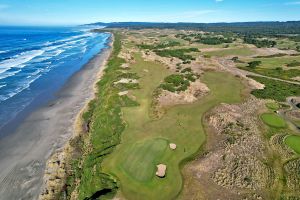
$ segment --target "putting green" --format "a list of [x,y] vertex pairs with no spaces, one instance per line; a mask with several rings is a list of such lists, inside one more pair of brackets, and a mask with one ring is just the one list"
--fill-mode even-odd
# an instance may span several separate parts
[[287,125],[284,119],[277,115],[272,113],[265,113],[261,115],[261,118],[265,124],[271,127],[278,128],[285,128]]
[[164,161],[162,159],[167,149],[169,142],[164,139],[151,139],[134,144],[124,152],[124,156],[121,162],[121,166],[122,170],[131,177],[137,180],[142,182],[149,181],[155,177],[156,165],[157,165]]
[[[182,179],[179,167],[182,162],[187,158],[194,157],[201,147],[205,140],[205,134],[202,122],[202,117],[207,111],[221,103],[237,103],[242,101],[241,93],[244,87],[238,78],[223,72],[205,72],[201,80],[207,84],[211,91],[209,95],[192,104],[175,106],[169,109],[163,117],[159,119],[155,119],[151,118],[151,108],[154,90],[158,87],[165,77],[169,75],[170,71],[160,64],[152,62],[146,62],[138,55],[135,56],[136,63],[132,65],[129,71],[133,73],[137,73],[140,77],[139,82],[141,89],[131,91],[131,94],[135,96],[140,106],[127,108],[122,108],[123,117],[127,124],[126,128],[122,134],[121,143],[103,162],[102,167],[104,172],[114,175],[119,181],[122,194],[127,199],[141,199],[145,200],[150,199],[160,200],[173,199],[178,195],[182,188]],[[167,165],[166,178],[159,178],[155,176],[156,165],[161,163]],[[178,146],[176,150],[170,150],[169,143],[174,143]]]
[[291,136],[286,137],[285,142],[285,144],[289,146],[292,149],[298,154],[300,154],[300,136],[293,135],[289,135]]

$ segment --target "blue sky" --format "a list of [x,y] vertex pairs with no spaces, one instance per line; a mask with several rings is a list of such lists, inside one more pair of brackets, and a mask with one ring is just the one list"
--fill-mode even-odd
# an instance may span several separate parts
[[0,25],[68,25],[88,23],[101,21],[105,22],[120,21],[140,21],[163,22],[226,22],[249,21],[275,21],[300,20],[300,0],[0,0]]

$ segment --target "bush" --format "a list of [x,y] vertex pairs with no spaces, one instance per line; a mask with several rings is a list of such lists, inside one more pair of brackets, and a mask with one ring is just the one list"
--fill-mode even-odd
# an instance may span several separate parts
[[295,60],[290,63],[286,65],[288,66],[286,67],[295,67],[300,66],[300,62],[299,62]]
[[249,62],[247,67],[254,69],[255,68],[261,64],[263,62],[259,61],[251,61],[253,62]]
[[190,85],[190,82],[195,82],[197,78],[200,78],[197,75],[192,72],[191,68],[186,68],[181,71],[181,74],[173,74],[169,76],[168,76],[164,79],[164,83],[161,84],[160,87],[161,88],[168,91],[173,92],[179,91],[178,92],[187,90]]
[[184,69],[180,72],[182,73],[186,73],[187,72],[191,73],[192,71],[193,70],[189,67]]
[[195,48],[192,48],[188,49],[173,49],[155,50],[154,52],[158,55],[162,57],[175,57],[180,59],[184,61],[188,61],[193,59],[194,58],[190,55],[185,54],[187,53],[194,52],[199,50]]
[[265,39],[261,40],[254,38],[251,36],[247,36],[245,37],[244,38],[244,42],[248,44],[252,44],[259,48],[266,47],[273,47],[277,44],[276,41],[269,40]]
[[208,36],[204,37],[202,36],[197,37],[201,39],[195,41],[203,44],[212,45],[217,45],[225,43],[232,43],[233,41],[233,39],[231,38],[218,37],[214,36]]
[[273,99],[277,101],[281,102],[285,101],[287,97],[294,96],[299,96],[300,94],[300,89],[299,85],[295,84],[288,83],[271,79],[260,77],[252,76],[248,76],[251,78],[265,85],[265,88],[261,90],[254,90],[250,93],[252,94],[258,98],[267,99]]
[[165,84],[161,84],[160,87],[161,88],[168,91],[173,92],[177,91],[176,90],[174,86],[172,84],[164,83]]

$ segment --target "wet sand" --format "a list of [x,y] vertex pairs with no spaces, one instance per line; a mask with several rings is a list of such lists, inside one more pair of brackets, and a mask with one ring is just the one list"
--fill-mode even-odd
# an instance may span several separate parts
[[56,100],[50,102],[45,106],[30,114],[14,133],[0,140],[0,200],[38,199],[39,194],[42,186],[45,167],[47,159],[57,150],[63,147],[66,142],[70,139],[74,131],[74,122],[78,113],[91,98],[93,98],[94,92],[93,88],[99,74],[110,54],[111,48],[104,50],[92,59],[79,71],[72,76],[61,90],[58,92]]

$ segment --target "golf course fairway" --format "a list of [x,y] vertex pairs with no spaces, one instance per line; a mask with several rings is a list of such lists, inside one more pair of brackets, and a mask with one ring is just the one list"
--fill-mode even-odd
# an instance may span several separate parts
[[[178,195],[182,188],[182,177],[180,171],[180,166],[186,159],[194,157],[199,151],[201,147],[205,142],[206,136],[202,122],[204,114],[211,109],[221,103],[240,103],[243,99],[242,94],[244,90],[242,82],[237,78],[227,73],[210,71],[204,73],[200,79],[209,87],[210,93],[197,102],[191,104],[175,106],[167,110],[166,114],[161,119],[152,119],[150,114],[154,91],[161,83],[166,76],[170,75],[170,71],[160,64],[152,62],[147,62],[142,59],[140,55],[135,55],[135,64],[131,65],[128,71],[136,74],[140,77],[139,81],[140,89],[130,91],[130,94],[136,97],[136,101],[141,105],[134,107],[122,108],[123,118],[127,124],[126,128],[121,137],[121,143],[116,147],[115,151],[104,160],[102,166],[103,171],[114,176],[119,180],[121,192],[127,199],[153,199],[157,200],[164,199],[173,199]],[[155,177],[156,167],[157,164],[164,164],[167,166],[166,177],[162,178]],[[176,150],[172,150],[168,147],[170,143],[174,143],[178,146]]]

